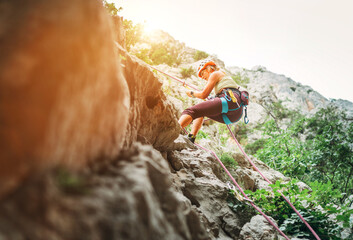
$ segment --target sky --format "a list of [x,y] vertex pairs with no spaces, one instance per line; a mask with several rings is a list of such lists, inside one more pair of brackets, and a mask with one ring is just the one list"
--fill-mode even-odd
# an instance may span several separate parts
[[178,40],[193,48],[217,55],[225,63],[227,67],[234,66],[250,69],[256,65],[260,65],[275,73],[282,74],[301,84],[310,86],[326,98],[345,99],[353,102],[353,0],[212,0],[195,1],[189,0],[111,0],[124,9],[118,14],[136,23],[145,23],[147,29],[162,29]]

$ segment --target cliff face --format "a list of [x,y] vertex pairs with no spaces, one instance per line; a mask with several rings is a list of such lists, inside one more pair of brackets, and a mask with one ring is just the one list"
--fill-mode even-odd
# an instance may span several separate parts
[[176,110],[167,100],[162,90],[162,84],[145,63],[135,57],[131,56],[122,48],[118,45],[119,53],[122,59],[123,73],[127,81],[128,86],[129,87],[123,90],[129,92],[130,96],[129,123],[127,127],[125,142],[124,146],[129,147],[133,142],[137,141],[148,144],[161,151],[167,151],[174,139],[178,137],[180,129],[176,116]]
[[113,33],[111,29],[110,22],[99,1],[77,1],[73,2],[51,1],[38,1],[32,2],[16,0],[1,2],[0,7],[1,20],[0,25],[1,51],[0,62],[0,116],[1,120],[0,133],[0,195],[10,190],[31,174],[58,163],[66,165],[71,168],[84,166],[88,161],[93,161],[97,158],[115,156],[121,148],[127,122],[129,91],[124,91],[127,87],[112,40]]
[[[2,184],[0,206],[0,239],[201,239],[274,239],[278,236],[261,217],[242,212],[234,212],[227,206],[228,189],[224,172],[213,156],[206,152],[196,148],[181,135],[177,120],[180,110],[162,91],[162,83],[147,65],[130,55],[121,47],[114,44],[114,33],[110,26],[110,22],[99,1],[78,1],[67,3],[60,1],[39,1],[30,4],[20,0],[0,5],[0,12],[5,20],[0,25],[2,41],[0,50],[5,53],[1,58],[0,118],[2,124],[0,130],[1,165],[0,176]],[[247,189],[267,188],[268,184],[260,178],[238,153],[233,155],[239,166],[232,174]],[[259,167],[270,180],[288,179],[254,159]],[[21,6],[21,14],[15,11],[15,6]]]

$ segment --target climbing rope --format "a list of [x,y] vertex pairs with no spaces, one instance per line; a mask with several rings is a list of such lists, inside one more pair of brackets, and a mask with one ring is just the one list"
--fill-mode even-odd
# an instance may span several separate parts
[[[317,240],[321,240],[320,238],[312,228],[302,216],[295,207],[289,200],[281,191],[277,190],[277,192],[279,192],[283,198],[290,206],[295,212],[315,237]],[[253,162],[245,152],[237,140],[230,128],[229,125],[226,125],[231,135],[235,141],[237,145],[249,162],[257,172],[261,175],[264,180],[270,184],[272,184],[262,173],[256,166]],[[233,182],[239,189],[245,198],[246,199],[251,201],[246,195],[231,175],[227,169],[213,151],[207,149],[195,143],[194,144],[204,150],[212,153],[213,154],[224,169]],[[264,216],[267,221],[279,231],[281,235],[288,239],[288,237],[282,232],[278,228],[256,205],[251,202],[250,203],[251,205]],[[199,90],[193,86],[186,84],[184,80],[183,82],[182,80],[172,76],[151,66],[149,66],[153,69],[171,78],[180,82],[185,86],[185,85],[190,87],[194,89],[195,90]],[[185,129],[183,130],[187,133]]]
[[195,90],[197,90],[197,88],[196,87],[186,83],[184,79],[184,81],[178,78],[172,76],[158,69],[153,67],[154,66],[149,65],[151,68],[169,77],[182,83],[184,87],[186,86]]

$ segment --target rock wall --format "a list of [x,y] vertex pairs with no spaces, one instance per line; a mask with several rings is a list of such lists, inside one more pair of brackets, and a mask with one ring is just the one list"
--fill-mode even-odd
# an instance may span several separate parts
[[114,16],[112,17],[113,21],[113,27],[116,34],[115,35],[115,39],[118,44],[124,48],[125,48],[126,40],[126,34],[125,29],[121,26],[123,26],[123,17],[118,16]]
[[[145,239],[175,239],[200,240],[223,239],[256,239],[260,236],[266,240],[277,239],[277,234],[269,224],[260,216],[254,216],[250,213],[242,212],[235,213],[227,205],[228,191],[225,174],[215,158],[208,153],[196,148],[186,138],[181,136],[175,140],[173,150],[169,151],[166,159],[150,145],[134,143],[115,158],[92,163],[90,167],[78,173],[71,172],[67,169],[57,168],[38,176],[33,176],[15,192],[0,202],[0,239],[97,239],[122,239],[126,240]],[[239,155],[236,159],[240,165],[237,171],[247,171],[250,177],[239,180],[245,185],[255,181],[257,186],[263,185],[262,180],[242,163],[243,159]],[[267,177],[278,175],[275,171],[264,172]]]
[[[19,191],[0,203],[0,239],[35,239],[39,240],[56,239],[76,239],[80,240],[113,239],[136,240],[152,239],[156,240],[171,239],[210,239],[203,224],[200,220],[198,212],[183,196],[174,191],[168,165],[159,152],[149,146],[134,143],[129,149],[122,152],[119,157],[109,161],[94,163],[90,170],[80,174],[74,174],[58,169],[38,178],[31,179]],[[70,184],[67,179],[71,179]]]
[[16,186],[31,173],[59,163],[72,167],[81,167],[88,161],[92,161],[98,158],[116,156],[122,146],[128,117],[129,96],[116,51],[114,51],[113,32],[110,21],[99,0],[91,1],[50,1],[40,0],[32,2],[22,0],[0,1],[0,123],[0,195]]
[[127,129],[126,138],[124,146],[127,147],[136,141],[152,145],[157,149],[161,151],[168,151],[173,144],[173,140],[177,138],[181,129],[177,121],[177,112],[174,106],[170,104],[162,90],[162,83],[145,63],[133,56],[127,53],[124,49],[117,45],[122,61],[124,75],[127,80],[128,86],[124,91],[129,91],[130,95],[129,126],[128,124]]

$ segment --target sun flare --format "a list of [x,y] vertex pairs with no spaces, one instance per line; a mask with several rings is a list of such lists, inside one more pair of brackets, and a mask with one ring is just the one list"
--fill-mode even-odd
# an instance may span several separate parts
[[150,22],[145,21],[143,25],[144,25],[144,26],[143,30],[146,35],[148,35],[155,31],[159,29],[158,26]]

